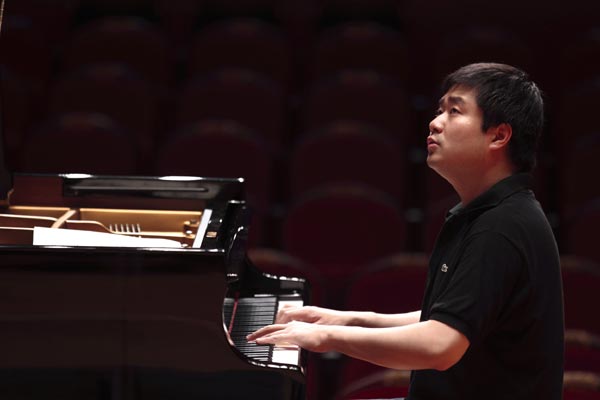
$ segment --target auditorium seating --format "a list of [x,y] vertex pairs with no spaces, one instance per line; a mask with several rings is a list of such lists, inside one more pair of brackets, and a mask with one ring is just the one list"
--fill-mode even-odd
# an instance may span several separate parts
[[264,75],[277,82],[283,87],[287,89],[291,86],[293,76],[291,48],[283,31],[273,25],[257,19],[245,18],[232,18],[214,22],[204,27],[195,34],[190,47],[187,63],[187,76],[209,73],[224,68],[243,68]]
[[38,25],[27,15],[5,15],[2,25],[2,35],[0,43],[0,50],[2,54],[0,61],[5,67],[22,78],[25,85],[29,86],[35,96],[41,97],[45,92],[51,80],[55,59],[55,49],[46,37],[42,27]]
[[31,117],[33,113],[33,104],[31,91],[20,78],[7,69],[0,65],[0,83],[2,90],[2,98],[9,100],[2,103],[3,135],[4,153],[4,157],[9,166],[15,166],[15,158],[24,138],[24,133],[29,126]]
[[305,134],[297,140],[291,151],[289,171],[290,193],[292,199],[311,189],[321,185],[343,182],[357,182],[372,186],[394,197],[398,204],[404,204],[404,197],[408,194],[405,189],[407,170],[405,151],[401,140],[372,125],[351,121],[335,121]]
[[409,65],[410,65],[406,40],[398,30],[369,21],[353,21],[335,25],[322,32],[317,40],[312,60],[309,64],[310,74],[310,79],[315,80],[326,77],[346,69],[356,69],[371,70],[397,78],[401,81],[409,80]]
[[[381,313],[399,313],[415,311],[420,309],[425,287],[428,265],[428,258],[426,254],[418,253],[397,253],[397,254],[379,259],[361,268],[350,278],[344,304],[344,309],[355,311],[373,311]],[[341,365],[338,386],[342,391],[352,393],[356,396],[357,386],[364,385],[360,392],[361,396],[367,395],[364,390],[377,388],[377,394],[382,395],[381,390],[390,391],[390,388],[381,388],[383,381],[376,385],[371,380],[375,377],[382,377],[393,372],[382,367],[349,357],[343,357]],[[392,387],[393,393],[398,393],[399,387]],[[341,398],[350,398],[344,394]]]
[[179,0],[175,2],[171,0],[154,0],[154,13],[165,33],[172,43],[176,44],[176,48],[186,47],[196,27],[196,22],[199,17],[202,7],[202,3],[195,0]]
[[117,175],[133,175],[138,173],[139,163],[139,153],[133,136],[115,121],[103,114],[72,112],[51,117],[31,132],[20,152],[17,171],[45,173],[83,173]]
[[600,285],[600,267],[596,264],[588,260],[576,257],[561,256],[561,267],[563,283],[564,300],[565,326],[566,329],[575,329],[588,331],[596,335],[600,334],[600,319],[594,317],[594,313],[590,308],[596,302]]
[[74,31],[63,51],[60,64],[62,74],[78,70],[88,65],[114,63],[123,64],[153,85],[162,88],[173,81],[174,77],[175,57],[169,43],[160,27],[151,23],[143,18],[131,16],[109,16],[88,22]]
[[[593,238],[583,236],[594,232],[589,220],[597,220],[600,210],[598,203],[600,198],[600,187],[591,175],[597,168],[597,162],[600,155],[600,131],[587,129],[582,126],[580,129],[586,129],[578,135],[574,134],[570,139],[560,139],[564,142],[561,148],[560,165],[558,175],[556,202],[558,202],[561,219],[562,232],[566,234],[566,239],[568,246],[577,248],[576,252],[593,257],[600,262],[600,257],[594,253],[592,244]],[[586,112],[582,107],[582,112]],[[589,112],[594,112],[590,108]],[[588,101],[592,101],[589,97]]]
[[70,29],[73,24],[76,10],[81,0],[66,0],[56,1],[34,0],[20,0],[16,1],[8,1],[5,5],[5,16],[15,15],[16,16],[25,16],[30,19],[32,25],[42,32],[45,40],[53,45],[57,45],[67,38],[70,33]]
[[581,116],[587,116],[594,115],[596,109],[595,105],[597,99],[600,94],[600,74],[597,74],[590,78],[574,80],[567,85],[554,100],[556,102],[555,109],[557,113],[554,121],[555,127],[554,148],[558,150],[556,155],[558,160],[562,161],[576,145],[577,142],[587,136],[598,132],[597,128],[590,125],[586,118]]
[[377,399],[388,399],[403,398],[407,396],[410,379],[410,372],[380,368],[379,370],[347,383],[342,386],[335,395],[335,400],[354,400]]
[[149,18],[154,15],[153,8],[153,2],[145,0],[79,0],[78,15],[78,20],[85,21],[96,19],[100,19],[104,17],[117,15],[122,16],[132,16],[130,15],[142,16],[145,18]]
[[149,83],[133,71],[122,64],[98,64],[88,66],[69,74],[62,76],[55,82],[50,97],[48,107],[50,115],[71,112],[84,112],[103,113],[115,120],[133,134],[144,164],[153,149],[158,112],[158,100],[157,93]]
[[590,201],[579,205],[579,209],[568,220],[564,221],[561,230],[564,236],[561,241],[563,254],[570,254],[582,258],[590,260],[600,265],[600,256],[597,251],[597,228],[600,221],[600,197],[596,197]]
[[565,333],[565,371],[586,371],[600,373],[600,335],[585,330],[577,329],[567,329]]
[[311,83],[307,90],[300,113],[300,124],[304,130],[309,130],[336,120],[346,120],[351,119],[371,124],[388,131],[393,135],[399,137],[409,134],[413,131],[413,115],[410,102],[406,92],[398,80],[388,76],[371,71],[357,70],[345,70],[331,76]]
[[[434,63],[434,75],[439,82],[446,74],[464,65],[475,62],[500,62],[509,64],[523,69],[531,74],[535,73],[535,65],[531,50],[518,34],[507,29],[488,26],[472,26],[456,31],[442,39],[438,49],[433,57]],[[456,46],[457,41],[461,46]]]
[[394,0],[326,0],[319,1],[320,11],[319,23],[323,26],[330,26],[347,22],[356,21],[370,21],[388,26],[398,27],[399,23],[399,3]]
[[562,40],[558,58],[559,66],[559,75],[560,81],[559,83],[565,90],[576,81],[584,81],[597,76],[600,71],[600,39],[597,28],[589,27],[582,32],[581,31],[569,32]]
[[323,287],[324,283],[323,278],[319,272],[315,268],[299,259],[278,249],[265,247],[253,247],[248,250],[248,257],[260,270],[266,273],[282,276],[300,277],[305,279],[309,282],[311,290],[311,305],[319,306],[323,304]]
[[280,150],[286,139],[286,103],[282,87],[275,81],[263,75],[244,69],[223,69],[206,74],[197,75],[184,83],[175,101],[177,109],[174,122],[174,126],[184,126],[205,119],[230,119],[248,127],[259,135],[275,150]]
[[216,20],[231,17],[249,17],[258,18],[266,20],[272,20],[274,16],[274,11],[276,6],[279,1],[275,0],[202,0],[202,12],[206,15],[205,19]]
[[348,310],[371,311],[383,313],[396,313],[414,311],[420,309],[423,296],[428,268],[428,256],[423,253],[414,253],[400,252],[390,256],[380,258],[360,268],[350,277],[343,307]]
[[321,187],[306,193],[292,204],[284,217],[282,231],[283,249],[292,255],[312,265],[322,273],[326,282],[325,288],[326,294],[325,304],[339,307],[349,277],[363,265],[383,256],[392,254],[405,249],[406,237],[406,224],[403,214],[397,205],[386,195],[370,187],[354,184]]
[[600,400],[600,374],[582,371],[565,371],[564,381],[563,398],[565,400]]

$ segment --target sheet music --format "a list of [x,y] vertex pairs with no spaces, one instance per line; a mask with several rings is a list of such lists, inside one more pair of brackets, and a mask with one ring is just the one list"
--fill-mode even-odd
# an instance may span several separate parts
[[157,238],[142,238],[117,234],[68,229],[57,229],[41,227],[34,227],[33,236],[33,245],[62,246],[79,246],[102,247],[160,247],[181,248],[182,246],[180,242],[173,240]]

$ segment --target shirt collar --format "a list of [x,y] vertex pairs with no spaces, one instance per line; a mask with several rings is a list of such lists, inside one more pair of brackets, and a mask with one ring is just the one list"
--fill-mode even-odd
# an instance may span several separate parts
[[524,190],[531,189],[533,178],[529,173],[516,173],[505,178],[499,181],[490,188],[478,196],[465,207],[460,203],[450,209],[445,219],[448,219],[454,216],[478,210],[490,208],[497,205],[506,198],[519,191]]

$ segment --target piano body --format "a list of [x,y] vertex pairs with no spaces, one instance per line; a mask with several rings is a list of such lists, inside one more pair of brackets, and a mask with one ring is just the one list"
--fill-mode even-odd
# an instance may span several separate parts
[[111,177],[72,175],[16,175],[0,215],[0,399],[248,399],[304,399],[305,357],[301,350],[247,344],[244,337],[248,332],[272,322],[278,307],[288,301],[299,305],[308,303],[308,287],[303,279],[263,275],[246,257],[245,246],[248,230],[248,210],[243,198],[243,180],[172,177]]
[[[309,303],[309,287],[303,279],[263,274],[247,259],[245,248],[250,219],[241,179],[171,177],[11,174],[5,166],[3,139],[0,134],[0,400],[78,399],[102,400],[207,399],[305,399],[305,355],[299,348],[277,348],[246,343],[245,334],[272,322],[278,308],[287,303],[300,305]],[[0,23],[3,4],[0,0]]]
[[[67,175],[16,175],[0,217],[0,399],[166,399],[247,399],[249,392],[261,399],[304,399],[304,356],[298,348],[287,349],[247,344],[244,338],[247,333],[273,321],[277,308],[286,302],[305,305],[308,301],[308,287],[303,279],[272,276],[259,272],[246,257],[245,245],[248,229],[248,211],[243,198],[243,181],[233,179],[125,177],[110,177]],[[123,242],[124,246],[115,245],[113,241],[103,242],[105,237]]]

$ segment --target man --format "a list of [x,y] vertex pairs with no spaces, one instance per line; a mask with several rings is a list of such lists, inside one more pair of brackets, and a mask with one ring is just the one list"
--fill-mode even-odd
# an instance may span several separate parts
[[504,64],[478,63],[460,68],[445,79],[436,117],[430,122],[430,132],[427,139],[428,165],[453,185],[462,201],[449,212],[431,256],[422,310],[403,314],[387,315],[365,312],[347,312],[311,307],[282,310],[276,323],[249,335],[248,339],[261,343],[293,343],[311,351],[336,351],[389,368],[413,370],[408,400],[433,399],[560,399],[562,395],[563,351],[563,324],[562,291],[557,247],[550,227],[530,188],[530,172],[535,164],[535,152],[543,124],[543,102],[539,89],[522,71]]

